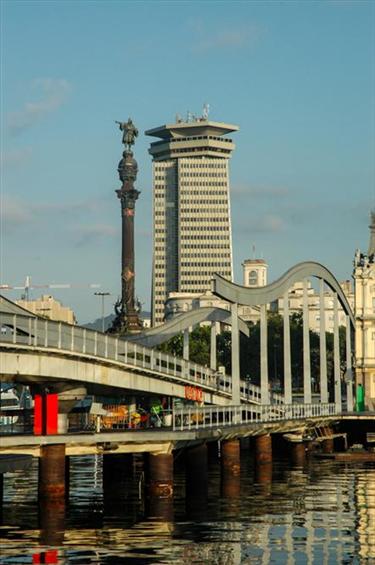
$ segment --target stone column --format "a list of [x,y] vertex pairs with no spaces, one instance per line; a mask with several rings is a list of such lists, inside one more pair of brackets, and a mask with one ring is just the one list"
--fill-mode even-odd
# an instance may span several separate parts
[[325,307],[324,296],[324,280],[320,278],[320,397],[321,403],[328,403],[328,394],[327,371],[326,341]]
[[334,377],[335,385],[334,389],[335,393],[335,404],[338,411],[341,411],[342,404],[341,397],[341,384],[340,361],[339,332],[338,302],[338,297],[336,291],[334,294]]
[[270,403],[269,387],[268,374],[268,355],[267,332],[267,305],[263,303],[260,307],[260,357],[261,379],[261,404],[266,405]]
[[232,377],[232,405],[240,405],[240,361],[239,338],[238,310],[238,303],[231,303],[231,357],[232,365],[231,369]]
[[285,404],[292,404],[292,387],[291,364],[290,337],[290,329],[289,306],[289,294],[287,290],[284,295],[283,301],[284,305],[283,327],[284,364],[284,400]]
[[309,325],[308,293],[308,280],[306,277],[303,281],[303,361],[304,383],[304,404],[311,404],[312,399],[311,390],[311,373],[310,350]]
[[240,494],[240,442],[238,438],[233,440],[225,440],[221,442],[221,488],[222,496],[229,498],[238,497]]

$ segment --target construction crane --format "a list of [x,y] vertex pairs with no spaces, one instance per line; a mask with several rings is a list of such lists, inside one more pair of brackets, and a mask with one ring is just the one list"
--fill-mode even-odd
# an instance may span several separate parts
[[82,288],[87,288],[96,289],[101,287],[101,285],[95,283],[79,285],[75,285],[70,283],[66,283],[58,284],[60,283],[46,284],[31,284],[31,276],[27,274],[24,285],[14,286],[6,284],[0,284],[0,292],[7,291],[20,290],[24,291],[20,299],[28,301],[30,298],[30,289],[59,289]]

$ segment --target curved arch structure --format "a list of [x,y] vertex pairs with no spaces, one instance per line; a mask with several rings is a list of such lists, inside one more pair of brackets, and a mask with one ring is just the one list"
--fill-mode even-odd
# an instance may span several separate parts
[[325,267],[321,264],[316,262],[303,262],[296,265],[287,271],[278,279],[272,283],[263,287],[255,288],[249,288],[239,285],[230,282],[219,275],[215,274],[211,289],[214,294],[230,302],[250,306],[255,306],[272,302],[285,294],[294,283],[299,282],[306,278],[315,277],[324,281],[333,291],[337,293],[338,299],[344,311],[349,316],[353,329],[355,324],[354,316],[347,299],[339,283],[332,273]]
[[267,319],[267,305],[280,298],[284,298],[284,395],[285,403],[289,404],[293,401],[292,386],[290,340],[289,304],[288,295],[289,289],[297,282],[303,282],[303,381],[304,403],[309,404],[312,400],[312,393],[310,347],[310,334],[308,314],[308,279],[314,277],[320,280],[320,381],[321,403],[327,402],[328,398],[325,316],[324,307],[324,283],[330,288],[333,294],[334,340],[334,391],[336,407],[341,411],[341,385],[339,327],[338,305],[340,304],[346,316],[347,403],[349,410],[352,410],[353,402],[351,355],[351,332],[355,327],[355,319],[348,301],[339,283],[332,273],[320,263],[314,262],[303,262],[294,266],[285,273],[276,281],[263,287],[250,288],[232,283],[217,274],[212,279],[211,291],[217,296],[230,302],[233,319],[232,326],[232,379],[233,403],[239,402],[239,350],[238,333],[235,322],[237,315],[238,304],[249,306],[260,306],[260,320],[261,398],[263,404],[268,404],[269,398]]
[[[154,347],[167,341],[176,335],[191,327],[204,322],[221,322],[231,326],[232,322],[231,312],[224,309],[212,307],[204,307],[178,315],[161,326],[147,330],[141,333],[126,337],[126,340],[134,343],[138,343],[146,347]],[[249,335],[249,330],[247,324],[240,318],[238,318],[239,329],[247,338]]]

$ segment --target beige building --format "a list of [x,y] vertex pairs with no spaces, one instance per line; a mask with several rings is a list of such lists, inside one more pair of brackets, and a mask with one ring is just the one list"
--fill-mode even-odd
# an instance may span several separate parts
[[14,302],[20,306],[28,310],[37,315],[56,321],[60,321],[72,324],[76,324],[76,318],[74,312],[68,307],[63,306],[60,302],[50,295],[42,295],[39,299],[33,300],[18,300]]
[[361,253],[358,249],[355,254],[353,275],[355,286],[355,305],[354,310],[356,322],[355,340],[356,376],[356,384],[362,384],[365,392],[365,404],[368,409],[375,410],[375,211],[371,213],[370,238],[368,253]]
[[193,294],[198,297],[210,289],[210,281],[214,273],[220,273],[231,281],[233,276],[229,186],[229,159],[235,146],[232,140],[223,136],[238,130],[238,126],[210,121],[207,115],[200,118],[190,117],[185,122],[178,118],[174,124],[165,125],[146,131],[146,134],[160,139],[151,144],[149,151],[153,158],[153,266],[152,289],[152,325],[159,325],[164,321],[165,303],[170,293]]
[[[308,295],[309,325],[310,329],[316,333],[320,333],[320,301],[319,292],[313,288],[310,281],[308,283]],[[290,315],[301,312],[303,307],[303,282],[298,282],[293,285],[289,291],[289,309]],[[333,333],[334,325],[334,301],[332,293],[327,290],[324,294],[325,327],[327,332]],[[354,293],[351,281],[347,280],[339,283],[352,309],[354,308]],[[279,298],[272,306],[272,310],[277,312],[282,316],[284,311],[284,298]],[[338,312],[339,318],[339,326],[346,326],[346,316],[340,305]]]

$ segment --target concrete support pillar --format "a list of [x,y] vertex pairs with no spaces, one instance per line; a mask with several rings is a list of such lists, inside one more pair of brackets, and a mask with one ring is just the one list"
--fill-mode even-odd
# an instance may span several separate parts
[[188,499],[199,497],[207,497],[208,481],[208,459],[207,444],[202,444],[188,448],[185,455],[186,487],[186,498]]
[[232,405],[240,405],[240,360],[239,337],[238,311],[238,307],[237,303],[231,303],[231,356],[232,390]]
[[291,442],[290,444],[291,458],[294,465],[299,466],[303,466],[306,462],[306,453],[305,444],[302,442]]
[[328,393],[327,370],[326,340],[325,308],[324,295],[324,280],[320,278],[320,333],[319,331],[320,339],[320,397],[321,403],[328,403]]
[[270,434],[255,437],[255,479],[257,483],[263,485],[265,488],[263,495],[270,495],[270,486],[272,482],[272,439]]
[[146,469],[146,485],[147,491],[148,513],[150,517],[158,518],[167,521],[171,521],[173,516],[173,453],[163,454],[156,454],[148,453]]
[[346,319],[346,381],[347,407],[347,412],[352,412],[354,408],[353,397],[353,378],[352,355],[352,342],[351,327],[350,318],[347,314]]
[[49,499],[53,500],[58,499],[64,500],[65,496],[65,444],[53,444],[40,447],[39,474],[39,499]]
[[233,440],[225,440],[221,442],[221,491],[223,497],[231,498],[240,496],[240,439],[235,439]]
[[311,404],[312,399],[311,390],[311,372],[310,349],[309,324],[308,294],[308,280],[306,277],[303,281],[303,361],[304,383],[304,404]]
[[217,367],[217,346],[216,339],[217,331],[216,322],[212,321],[211,324],[210,355],[210,368],[215,371],[216,371]]
[[333,438],[329,438],[322,441],[322,449],[323,453],[329,454],[334,452],[334,440]]
[[338,297],[336,291],[334,294],[334,380],[335,384],[334,389],[335,401],[336,409],[340,412],[342,407],[341,390],[341,384],[340,361],[339,331],[338,303]]
[[255,437],[255,450],[256,462],[261,464],[266,463],[272,463],[272,440],[271,435],[267,434],[263,435]]
[[260,307],[260,363],[261,377],[260,381],[261,387],[261,404],[266,405],[270,403],[269,387],[268,374],[268,358],[267,327],[267,305],[263,303]]
[[68,431],[68,414],[66,413],[59,413],[58,416],[57,429],[57,433],[60,434],[66,434]]
[[290,329],[289,306],[289,294],[287,290],[284,294],[283,305],[284,303],[283,330],[283,338],[284,360],[284,400],[285,404],[292,404],[292,387],[291,364],[290,336]]
[[184,360],[189,361],[189,328],[186,328],[183,333],[183,358]]

